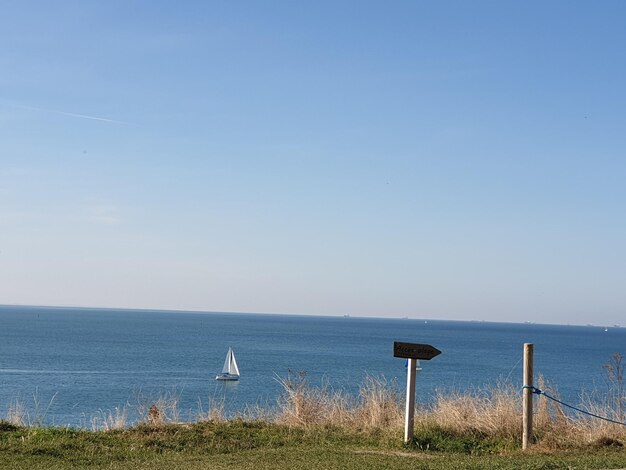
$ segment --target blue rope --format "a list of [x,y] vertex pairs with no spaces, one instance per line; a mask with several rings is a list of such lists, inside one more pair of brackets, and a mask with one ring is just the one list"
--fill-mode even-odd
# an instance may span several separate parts
[[612,419],[597,415],[573,406],[563,402],[549,395],[543,391],[533,386],[529,385],[525,385],[521,388],[525,389],[529,389],[535,394],[542,395],[549,399],[554,401],[564,406],[584,414],[619,425],[626,426],[626,423],[618,421]]

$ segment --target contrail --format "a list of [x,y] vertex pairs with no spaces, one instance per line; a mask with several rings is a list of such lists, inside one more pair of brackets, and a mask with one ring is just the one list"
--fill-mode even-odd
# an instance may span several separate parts
[[99,117],[80,114],[61,111],[48,110],[46,111],[55,112],[59,114],[68,116],[99,121],[114,123],[125,124],[131,124],[128,122],[111,119]]
[[133,123],[101,117],[68,112],[64,111],[45,108],[29,106],[17,104],[7,104],[10,106],[16,108],[53,113],[76,118],[92,120],[111,123],[118,124],[133,125]]

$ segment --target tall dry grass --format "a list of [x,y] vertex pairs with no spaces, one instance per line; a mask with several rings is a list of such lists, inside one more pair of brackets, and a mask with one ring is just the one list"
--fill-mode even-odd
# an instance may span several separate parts
[[27,413],[23,403],[19,398],[14,398],[10,403],[7,409],[6,419],[9,423],[19,427],[22,427],[28,424],[27,421]]
[[305,373],[300,372],[296,375],[289,373],[287,377],[277,379],[283,388],[275,421],[290,426],[332,426],[363,430],[382,429],[395,424],[402,423],[402,411],[395,385],[389,382],[383,377],[375,377],[367,376],[360,388],[358,397],[351,396],[343,391],[333,391],[327,385],[319,388],[310,387],[307,382]]
[[[515,438],[522,435],[522,414],[521,391],[510,382],[503,381],[497,383],[493,386],[471,391],[457,392],[438,392],[433,405],[426,408],[417,418],[418,424],[429,425],[435,425],[459,434],[472,434],[481,436],[501,438]],[[563,412],[559,405],[554,402],[548,401],[544,396],[535,396],[534,402],[533,427],[536,434],[541,435],[555,431],[560,426],[565,424]],[[549,391],[551,395],[557,395],[556,391],[540,377],[537,382],[540,389]]]
[[[326,425],[365,430],[380,429],[402,429],[404,416],[404,398],[398,393],[396,383],[381,377],[366,376],[360,388],[358,397],[352,397],[342,392],[331,391],[326,387],[317,388],[309,386],[303,373],[294,376],[291,372],[287,377],[277,379],[284,389],[279,402],[277,422],[293,426],[307,426]],[[482,435],[510,437],[521,434],[521,403],[518,391],[510,384],[500,384],[496,387],[473,393],[464,392],[438,393],[433,403],[427,406],[416,406],[416,426],[437,426],[459,434],[468,433],[478,433]]]
[[[576,418],[566,418],[568,424],[561,427],[561,441],[575,443],[595,444],[605,442],[618,441],[626,445],[626,426],[589,416],[583,415]],[[584,397],[580,408],[595,415],[605,417],[611,420],[621,422],[619,413],[615,410],[609,407],[604,403],[593,400],[588,397]]]
[[584,394],[580,408],[591,414],[607,418],[607,420],[600,419],[587,415],[583,415],[577,419],[568,418],[569,424],[566,430],[568,436],[577,441],[582,441],[588,444],[605,445],[626,445],[626,388],[624,382],[624,372],[625,368],[622,355],[616,352],[603,367],[605,374],[605,383],[606,389],[601,393],[597,391],[590,394]]
[[90,424],[92,431],[102,431],[121,430],[126,428],[128,424],[129,408],[128,403],[123,406],[114,408],[114,410],[106,410],[108,411],[99,410],[97,414],[91,417]]
[[140,423],[155,427],[161,426],[172,423],[177,423],[181,421],[179,408],[180,392],[174,389],[168,392],[162,393],[155,397],[151,396],[146,396],[139,392],[137,396],[137,406],[136,404],[137,413],[140,418]]
[[206,411],[202,400],[198,399],[198,413],[196,418],[198,422],[204,422],[208,421],[215,422],[222,422],[226,421],[225,408],[225,398],[217,399],[210,397],[208,401],[208,405]]
[[[366,377],[360,389],[358,397],[352,397],[342,392],[333,391],[324,386],[317,388],[309,386],[304,373],[290,374],[286,377],[277,379],[283,388],[276,417],[276,422],[296,427],[331,426],[368,431],[375,430],[392,433],[399,433],[403,430],[404,398],[398,394],[396,384],[381,377]],[[467,435],[513,441],[520,438],[522,431],[521,390],[509,382],[501,382],[494,386],[474,391],[454,392],[438,392],[433,402],[427,405],[417,405],[415,413],[415,430],[439,428],[457,436]],[[604,421],[582,414],[567,413],[560,404],[542,395],[535,395],[533,416],[535,443],[547,448],[559,448],[607,443],[618,445],[626,444],[626,427]],[[591,400],[579,406],[594,414],[618,420],[620,416],[620,408],[614,408],[615,399],[611,403]],[[538,387],[558,400],[558,391],[540,377],[537,383]]]
[[384,376],[376,377],[367,375],[359,390],[359,398],[353,414],[355,422],[360,427],[364,429],[383,429],[403,423],[403,415],[402,398],[398,393],[395,381],[388,381]]
[[32,406],[26,406],[25,402],[20,397],[12,399],[8,406],[6,416],[6,421],[17,426],[43,426],[45,422],[58,393],[54,393],[47,403],[44,402],[37,387],[32,397]]
[[278,399],[278,407],[275,417],[275,421],[283,425],[304,427],[322,425],[342,425],[349,421],[353,407],[350,402],[350,397],[341,391],[337,392],[333,391],[326,385],[318,388],[310,387],[306,378],[306,372],[302,371],[295,373],[289,371],[286,377],[275,377],[283,389]]
[[521,404],[518,391],[510,384],[500,383],[493,387],[469,392],[438,392],[432,405],[421,409],[417,414],[416,426],[423,426],[434,425],[459,434],[477,434],[482,436],[499,437],[510,437],[521,435]]

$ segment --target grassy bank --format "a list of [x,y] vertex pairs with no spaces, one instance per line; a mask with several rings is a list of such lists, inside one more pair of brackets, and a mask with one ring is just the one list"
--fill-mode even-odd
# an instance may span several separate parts
[[[535,402],[534,442],[530,453],[520,450],[521,422],[521,391],[506,383],[487,389],[471,392],[439,394],[431,405],[417,407],[414,442],[409,445],[402,444],[403,414],[402,397],[398,396],[396,387],[380,378],[366,378],[357,396],[308,386],[305,373],[299,373],[281,379],[283,391],[275,410],[248,410],[236,419],[226,420],[219,402],[199,414],[195,423],[179,423],[175,397],[170,396],[142,406],[140,424],[127,425],[124,409],[94,421],[92,430],[49,428],[24,424],[19,405],[0,424],[0,468],[19,469],[92,468],[125,469],[265,468],[314,469],[420,468],[425,469],[463,468],[517,469],[522,468],[626,468],[626,427],[587,416],[566,414],[556,402],[537,395]],[[624,389],[619,380],[604,399],[578,404],[589,411],[621,421],[624,417]],[[541,382],[539,387],[559,395]]]
[[77,468],[108,469],[203,469],[207,468],[274,469],[408,469],[447,469],[454,468],[483,469],[626,468],[626,452],[620,447],[593,445],[580,448],[547,452],[538,450],[522,454],[513,442],[455,434],[445,430],[433,428],[417,430],[415,446],[402,446],[400,432],[368,432],[317,426],[305,428],[261,422],[234,421],[227,422],[209,422],[152,427],[144,425],[129,429],[102,432],[53,428],[17,428],[7,423],[0,424],[0,468],[15,469],[54,469]]

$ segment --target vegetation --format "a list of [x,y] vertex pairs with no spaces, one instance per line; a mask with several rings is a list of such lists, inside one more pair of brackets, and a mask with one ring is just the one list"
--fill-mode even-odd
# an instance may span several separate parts
[[57,428],[19,428],[5,422],[0,425],[0,468],[15,469],[52,469],[73,468],[112,469],[198,469],[202,468],[307,469],[370,469],[377,468],[400,469],[415,468],[428,469],[465,468],[513,469],[526,468],[541,469],[564,468],[626,468],[626,451],[611,445],[586,446],[582,448],[549,452],[535,451],[523,454],[511,441],[456,434],[436,427],[418,429],[416,445],[406,447],[401,444],[401,431],[367,432],[320,426],[294,428],[289,426],[257,421],[249,422],[238,419],[228,422],[208,422],[154,427],[143,425],[129,429],[98,432]]
[[[626,427],[582,415],[568,416],[557,403],[539,395],[535,401],[535,441],[529,453],[520,450],[521,423],[520,392],[510,384],[501,384],[487,390],[465,393],[439,394],[432,405],[416,410],[415,440],[409,445],[402,444],[403,408],[395,386],[380,378],[367,377],[358,396],[308,386],[305,373],[290,374],[279,379],[284,391],[275,410],[249,410],[236,419],[225,420],[223,403],[212,403],[208,411],[200,411],[196,423],[178,423],[177,396],[168,395],[142,407],[143,421],[132,427],[126,425],[127,410],[99,414],[92,422],[92,430],[40,427],[40,416],[33,423],[25,424],[23,407],[17,402],[11,404],[5,421],[0,421],[0,468],[17,469],[105,468],[110,469],[166,469],[226,468],[323,469],[414,468],[426,469],[467,468],[481,469],[626,468]],[[581,406],[591,412],[615,419],[625,416],[622,357],[616,354],[607,365],[607,391],[605,400],[587,400]],[[538,386],[556,397],[558,393],[540,382]]]
[[[415,427],[417,434],[415,445],[420,448],[435,450],[458,450],[471,447],[468,443],[475,442],[477,446],[486,446],[493,451],[517,449],[522,431],[520,390],[509,383],[501,383],[491,388],[472,392],[438,394],[433,404],[416,408]],[[307,386],[305,375],[301,373],[296,377],[290,376],[281,380],[284,390],[275,422],[292,427],[331,427],[362,432],[383,434],[390,429],[403,430],[403,408],[395,387],[383,379],[367,377],[357,399],[344,394]],[[535,399],[534,421],[535,449],[547,450],[584,448],[610,442],[619,447],[626,443],[626,426],[608,422],[586,415],[568,415],[558,403],[539,395]],[[622,422],[623,410],[626,399],[621,381],[622,372],[611,370],[607,376],[608,390],[605,401],[586,399],[581,408],[594,414]],[[548,392],[552,396],[559,396],[541,377],[538,382],[539,388]],[[621,362],[609,362],[620,366]],[[621,380],[610,380],[615,376]]]

